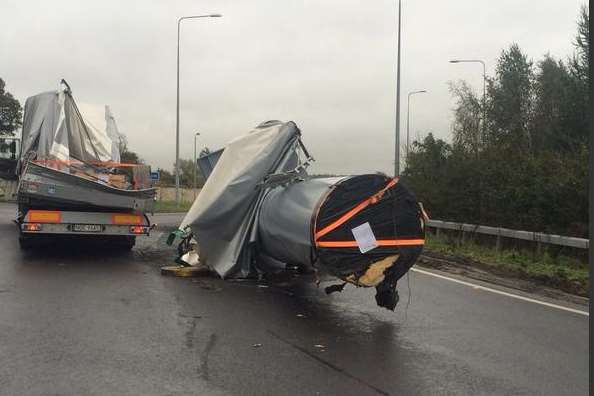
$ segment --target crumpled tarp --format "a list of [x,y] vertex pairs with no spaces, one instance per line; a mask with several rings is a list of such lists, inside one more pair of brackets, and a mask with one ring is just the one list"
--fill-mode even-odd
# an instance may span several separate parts
[[257,220],[258,210],[268,186],[274,182],[274,176],[291,171],[298,167],[297,147],[300,143],[300,132],[294,122],[268,121],[260,125],[251,132],[232,141],[226,146],[197,198],[181,223],[179,228],[183,230],[189,226],[199,243],[201,260],[216,271],[222,277],[227,277],[238,273],[247,277],[255,270],[251,265],[254,253],[249,247],[257,242]]
[[26,161],[33,152],[37,160],[49,160],[68,161],[73,159],[85,162],[119,160],[118,143],[105,132],[90,128],[83,119],[72,97],[69,88],[65,87],[55,91],[45,92],[28,98],[25,103],[22,132],[21,161]]
[[115,118],[109,106],[106,105],[105,108],[106,134],[109,138],[109,143],[111,155],[111,161],[116,162],[120,162],[120,152],[119,145],[121,137],[116,123]]

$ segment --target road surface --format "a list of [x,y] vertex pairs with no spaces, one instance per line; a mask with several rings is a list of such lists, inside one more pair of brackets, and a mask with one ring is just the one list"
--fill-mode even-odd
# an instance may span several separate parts
[[159,266],[172,263],[173,251],[164,244],[166,226],[178,223],[180,216],[155,216],[160,229],[129,253],[110,253],[106,247],[84,244],[76,247],[52,244],[39,252],[21,252],[16,243],[16,226],[11,223],[15,207],[0,203],[0,395],[459,395],[586,395],[588,391],[588,315],[522,300],[421,272],[410,272],[411,301],[407,309],[408,294],[407,281],[399,282],[401,301],[394,313],[376,307],[372,290],[349,287],[328,297],[305,277],[287,276],[269,283],[223,281],[212,278],[186,279],[160,276]]

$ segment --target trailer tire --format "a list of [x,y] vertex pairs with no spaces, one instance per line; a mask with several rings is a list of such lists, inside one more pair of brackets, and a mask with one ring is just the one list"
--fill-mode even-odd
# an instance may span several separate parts
[[32,237],[30,236],[25,235],[21,234],[18,240],[20,249],[24,251],[26,251],[31,250],[34,246],[34,241]]
[[123,250],[129,251],[130,250],[135,246],[136,238],[135,236],[126,236],[117,241],[117,247]]

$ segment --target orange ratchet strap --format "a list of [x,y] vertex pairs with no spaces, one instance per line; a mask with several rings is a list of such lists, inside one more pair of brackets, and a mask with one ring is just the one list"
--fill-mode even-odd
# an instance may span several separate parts
[[[48,166],[57,165],[80,165],[85,164],[84,162],[76,160],[58,160],[48,159],[46,160],[38,160],[32,161],[35,163]],[[122,163],[118,162],[110,161],[88,161],[85,163],[100,166],[110,167],[134,167],[143,166],[143,164]]]
[[318,240],[325,235],[329,233],[347,221],[361,211],[370,205],[378,202],[383,196],[387,190],[397,184],[400,178],[395,177],[381,190],[367,199],[360,203],[352,209],[346,213],[334,222],[325,227],[319,231],[315,235],[315,239],[319,247],[320,246]]
[[[357,241],[319,241],[320,238],[334,230],[370,205],[377,203],[383,196],[387,190],[397,184],[400,178],[396,177],[389,182],[383,189],[357,205],[335,221],[322,229],[315,234],[316,246],[322,248],[345,248],[358,247]],[[413,246],[424,245],[424,239],[420,239],[399,239],[377,240],[378,246]]]
[[[395,239],[391,240],[377,240],[378,246],[411,246],[424,245],[424,239]],[[358,247],[357,241],[317,241],[316,243],[318,247],[327,248],[339,248],[354,247]]]

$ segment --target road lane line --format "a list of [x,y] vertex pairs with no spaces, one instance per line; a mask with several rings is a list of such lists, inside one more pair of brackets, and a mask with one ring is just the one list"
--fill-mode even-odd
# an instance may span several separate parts
[[412,271],[446,280],[478,289],[502,295],[521,300],[546,306],[578,314],[585,316],[589,316],[589,312],[575,309],[534,299],[486,287],[476,284],[452,278],[431,272],[416,268],[411,268]]

